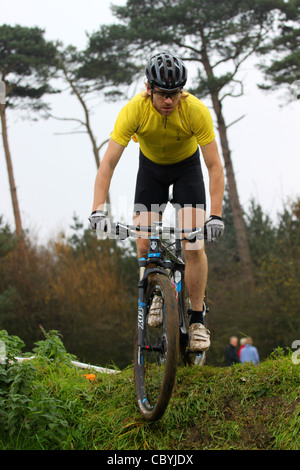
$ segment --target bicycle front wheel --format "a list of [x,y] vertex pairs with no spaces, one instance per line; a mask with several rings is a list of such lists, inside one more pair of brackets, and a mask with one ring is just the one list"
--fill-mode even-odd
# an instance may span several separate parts
[[[156,274],[149,278],[145,301],[146,305],[146,315],[144,321],[144,326],[142,334],[136,335],[135,346],[135,360],[134,367],[135,387],[137,403],[140,412],[147,421],[154,421],[160,418],[165,411],[169,402],[171,396],[175,381],[178,358],[179,330],[178,308],[174,290],[168,278],[164,275]],[[162,298],[163,320],[161,326],[150,327],[148,324],[148,316],[152,301],[157,295]]]

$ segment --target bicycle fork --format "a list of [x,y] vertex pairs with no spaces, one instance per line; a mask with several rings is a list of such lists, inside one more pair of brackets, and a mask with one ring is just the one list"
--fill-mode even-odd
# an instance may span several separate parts
[[150,236],[149,243],[149,249],[147,259],[144,257],[139,258],[139,272],[138,295],[138,331],[139,361],[140,362],[142,349],[148,347],[145,343],[145,334],[144,332],[148,306],[146,303],[146,294],[148,283],[148,279],[151,274],[159,273],[168,277],[171,266],[171,261],[167,260],[163,261],[161,258],[161,249],[160,251],[161,243],[160,238],[156,236]]

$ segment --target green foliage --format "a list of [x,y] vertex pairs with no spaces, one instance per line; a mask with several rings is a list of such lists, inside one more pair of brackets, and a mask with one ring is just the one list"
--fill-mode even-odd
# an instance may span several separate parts
[[16,356],[20,356],[21,354],[21,350],[24,348],[25,344],[18,336],[13,335],[9,335],[7,331],[5,330],[0,330],[0,340],[5,344],[6,360],[8,361],[10,360],[14,360],[15,355]]
[[[1,433],[8,433],[8,437],[18,442],[20,435],[25,435],[30,442],[32,435],[38,446],[43,448],[43,439],[47,443],[58,446],[61,441],[66,435],[65,431],[67,422],[62,415],[64,411],[64,403],[50,394],[48,396],[40,382],[41,378],[37,366],[38,360],[26,360],[17,363],[13,356],[20,355],[20,348],[24,346],[23,340],[15,336],[9,336],[6,331],[0,331],[0,337],[5,344],[8,359],[4,365],[0,365],[0,423]],[[48,332],[43,345],[39,342],[36,349],[41,362],[46,368],[47,361],[59,360],[60,364],[70,364],[70,356],[65,350],[58,336],[53,332]],[[42,436],[39,435],[42,428],[43,430]]]
[[8,320],[14,317],[15,299],[17,295],[15,288],[11,287],[9,287],[9,288],[3,291],[0,295],[0,312],[2,320]]
[[137,65],[133,55],[128,48],[128,34],[124,26],[112,24],[114,25],[102,25],[97,33],[94,33],[89,36],[89,42],[87,48],[78,56],[77,67],[74,73],[74,77],[80,87],[81,84],[92,91],[97,91],[105,89],[105,95],[111,100],[126,96],[126,92],[123,88],[129,85],[140,75],[143,68]]
[[61,361],[59,362],[64,363],[70,364],[73,359],[74,361],[75,356],[68,353],[67,352],[61,338],[61,336],[58,331],[53,330],[46,332],[40,324],[40,326],[46,339],[47,340],[43,340],[36,342],[36,347],[32,350],[37,356],[41,356],[45,357],[50,360]]
[[6,256],[6,254],[13,250],[16,244],[16,240],[15,235],[11,230],[8,224],[4,224],[3,217],[4,216],[0,216],[0,258]]
[[[61,356],[59,360],[50,359],[41,352],[49,350],[49,344],[39,348],[40,354],[34,359],[0,366],[0,448],[10,450],[189,450],[299,450],[299,406],[298,401],[300,372],[299,365],[293,364],[290,354],[278,349],[272,356],[256,367],[250,364],[244,366],[238,365],[228,368],[202,367],[179,367],[176,384],[170,405],[162,419],[154,424],[145,423],[139,414],[135,403],[133,373],[132,367],[110,374],[93,372],[92,379],[86,370],[77,369]],[[44,341],[53,345],[54,338],[60,343],[60,337],[52,332]],[[5,332],[5,338],[14,344],[16,338],[10,339]]]
[[4,24],[0,26],[0,63],[1,79],[6,83],[6,106],[13,107],[25,108],[29,106],[32,110],[38,111],[48,108],[46,104],[42,102],[41,98],[47,93],[53,93],[56,91],[49,84],[49,79],[55,71],[57,63],[56,55],[57,53],[57,45],[44,39],[44,31],[38,27],[31,28],[20,26],[21,25],[12,26]]
[[[218,95],[222,91],[223,96],[240,96],[243,91],[243,85],[238,76],[239,68],[249,56],[256,53],[265,43],[265,39],[272,31],[274,19],[278,10],[285,3],[281,0],[247,1],[232,0],[225,2],[219,0],[212,2],[208,0],[177,0],[170,2],[128,0],[125,6],[113,6],[113,12],[124,25],[118,25],[114,27],[124,39],[124,46],[129,52],[135,49],[135,56],[144,61],[145,51],[148,55],[158,48],[168,48],[174,51],[178,50],[183,59],[194,62],[200,66],[197,77],[191,91],[199,97]],[[226,73],[224,73],[224,64],[226,64]],[[99,32],[99,41],[101,36]]]
[[275,347],[290,347],[294,340],[300,337],[300,331],[299,250],[300,246],[299,215],[299,200],[285,204],[284,209],[279,213],[276,221],[272,221],[268,215],[264,214],[262,207],[251,200],[249,209],[245,214],[248,238],[255,279],[255,285],[253,289],[243,282],[243,274],[237,252],[235,235],[232,224],[230,207],[226,195],[224,208],[225,236],[207,248],[209,267],[207,298],[210,308],[208,319],[212,340],[208,361],[213,364],[224,364],[224,351],[230,337],[235,334],[239,339],[247,335],[252,337],[257,346],[261,357],[267,357]]
[[276,32],[259,51],[265,58],[264,62],[261,67],[266,79],[265,83],[259,85],[260,88],[269,91],[273,91],[284,86],[288,88],[288,93],[290,100],[292,97],[292,83],[300,78],[300,29],[299,25],[300,17],[300,4],[299,0],[291,0],[283,2],[280,6],[275,28]]
[[[93,362],[102,366],[108,363],[116,363],[120,366],[126,366],[132,359],[133,333],[135,329],[137,299],[136,294],[138,275],[135,246],[113,240],[102,241],[97,239],[94,233],[74,217],[73,232],[70,237],[52,241],[47,248],[32,246],[27,239],[27,257],[28,263],[20,265],[17,250],[12,249],[6,256],[0,259],[0,328],[8,330],[13,334],[23,337],[28,348],[32,348],[34,343],[42,338],[41,330],[38,325],[42,325],[47,331],[51,330],[60,331],[69,350],[80,356],[86,362]],[[119,341],[112,340],[117,332]]]

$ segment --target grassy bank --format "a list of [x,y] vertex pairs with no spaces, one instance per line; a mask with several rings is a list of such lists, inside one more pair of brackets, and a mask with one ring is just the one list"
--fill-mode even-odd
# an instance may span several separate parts
[[203,367],[179,368],[175,390],[166,414],[160,422],[152,424],[145,423],[137,412],[134,399],[133,369],[129,368],[114,374],[106,374],[78,369],[71,365],[70,359],[58,337],[52,333],[34,349],[35,359],[20,363],[0,364],[0,449],[42,449],[47,450],[64,449],[87,450],[144,450],[227,450],[231,449],[300,450],[299,390],[300,380],[300,364],[293,364],[292,358],[279,351],[257,367],[250,365],[227,368]]

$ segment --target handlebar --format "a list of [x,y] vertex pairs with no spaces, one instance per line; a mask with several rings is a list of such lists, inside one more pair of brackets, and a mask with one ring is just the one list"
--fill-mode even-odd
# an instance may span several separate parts
[[125,239],[131,237],[140,237],[142,232],[146,233],[150,233],[154,236],[159,236],[165,234],[175,234],[173,235],[188,234],[180,240],[187,240],[191,242],[196,241],[196,239],[202,240],[207,238],[206,227],[198,227],[190,229],[186,229],[174,227],[163,226],[161,222],[155,222],[150,226],[142,226],[128,225],[117,222],[115,223],[112,222],[111,225],[112,232],[114,233],[122,239]]

